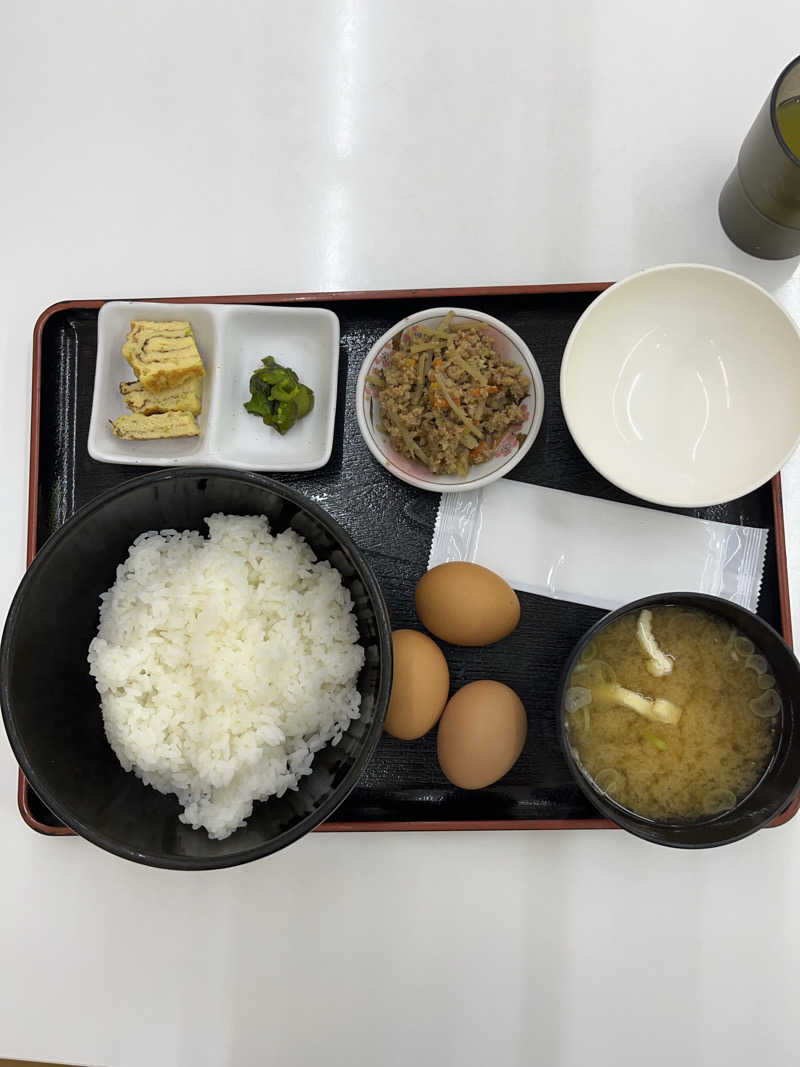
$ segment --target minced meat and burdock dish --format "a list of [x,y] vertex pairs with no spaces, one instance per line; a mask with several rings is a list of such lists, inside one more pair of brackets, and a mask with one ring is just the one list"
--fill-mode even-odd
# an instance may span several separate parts
[[494,448],[511,428],[524,422],[526,415],[520,404],[530,391],[531,381],[521,366],[501,359],[485,324],[475,321],[454,323],[451,311],[436,328],[419,323],[394,339],[391,360],[368,376],[380,402],[380,424],[377,428],[388,435],[395,451],[426,466],[432,473],[466,475],[470,467],[484,462],[493,457]]

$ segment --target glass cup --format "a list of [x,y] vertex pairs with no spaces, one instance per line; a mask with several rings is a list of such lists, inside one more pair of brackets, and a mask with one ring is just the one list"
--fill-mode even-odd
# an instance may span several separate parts
[[800,56],[797,56],[781,73],[743,142],[736,166],[724,186],[719,201],[719,217],[727,236],[743,251],[764,259],[785,259],[800,255]]

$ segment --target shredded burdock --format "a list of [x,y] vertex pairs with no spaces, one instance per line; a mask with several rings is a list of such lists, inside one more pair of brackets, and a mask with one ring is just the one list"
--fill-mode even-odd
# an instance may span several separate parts
[[391,358],[382,369],[373,371],[367,379],[375,388],[380,406],[380,430],[388,435],[394,450],[425,465],[432,473],[466,475],[470,467],[487,461],[509,429],[524,422],[525,414],[520,404],[530,393],[531,380],[519,365],[500,359],[486,325],[474,320],[454,324],[452,311],[435,328],[425,325],[413,326],[394,338]]

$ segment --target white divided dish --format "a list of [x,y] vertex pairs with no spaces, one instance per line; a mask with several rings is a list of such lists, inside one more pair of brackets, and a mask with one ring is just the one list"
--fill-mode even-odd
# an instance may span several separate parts
[[737,274],[705,265],[671,265],[644,271],[614,285],[593,301],[575,325],[566,347],[561,369],[561,401],[570,433],[588,461],[609,481],[643,500],[674,507],[710,506],[744,496],[770,479],[789,458],[800,437],[800,332],[786,311],[763,289]]
[[[212,465],[263,471],[299,471],[319,468],[328,461],[332,448],[338,381],[339,323],[335,313],[323,308],[122,301],[104,303],[99,312],[97,356],[88,449],[92,459],[110,463],[150,466]],[[184,320],[190,322],[205,369],[202,412],[198,417],[200,437],[128,442],[113,435],[110,421],[127,412],[118,384],[135,377],[121,353],[132,319],[159,321]],[[283,436],[242,407],[249,399],[249,378],[264,357],[271,355],[281,365],[290,367],[314,393],[314,409]]]

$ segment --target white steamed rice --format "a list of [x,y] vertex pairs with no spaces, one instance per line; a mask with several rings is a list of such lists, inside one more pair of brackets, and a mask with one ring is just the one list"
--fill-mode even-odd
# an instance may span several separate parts
[[272,537],[265,517],[209,516],[209,539],[194,531],[146,532],[136,539],[117,571],[116,582],[101,598],[99,631],[89,648],[89,664],[100,694],[106,735],[122,766],[162,793],[175,793],[184,809],[181,820],[219,840],[245,823],[255,801],[281,795],[310,773],[314,753],[329,742],[335,745],[360,710],[356,680],[364,659],[350,597],[338,571],[325,561],[316,562],[312,548],[293,530]]

